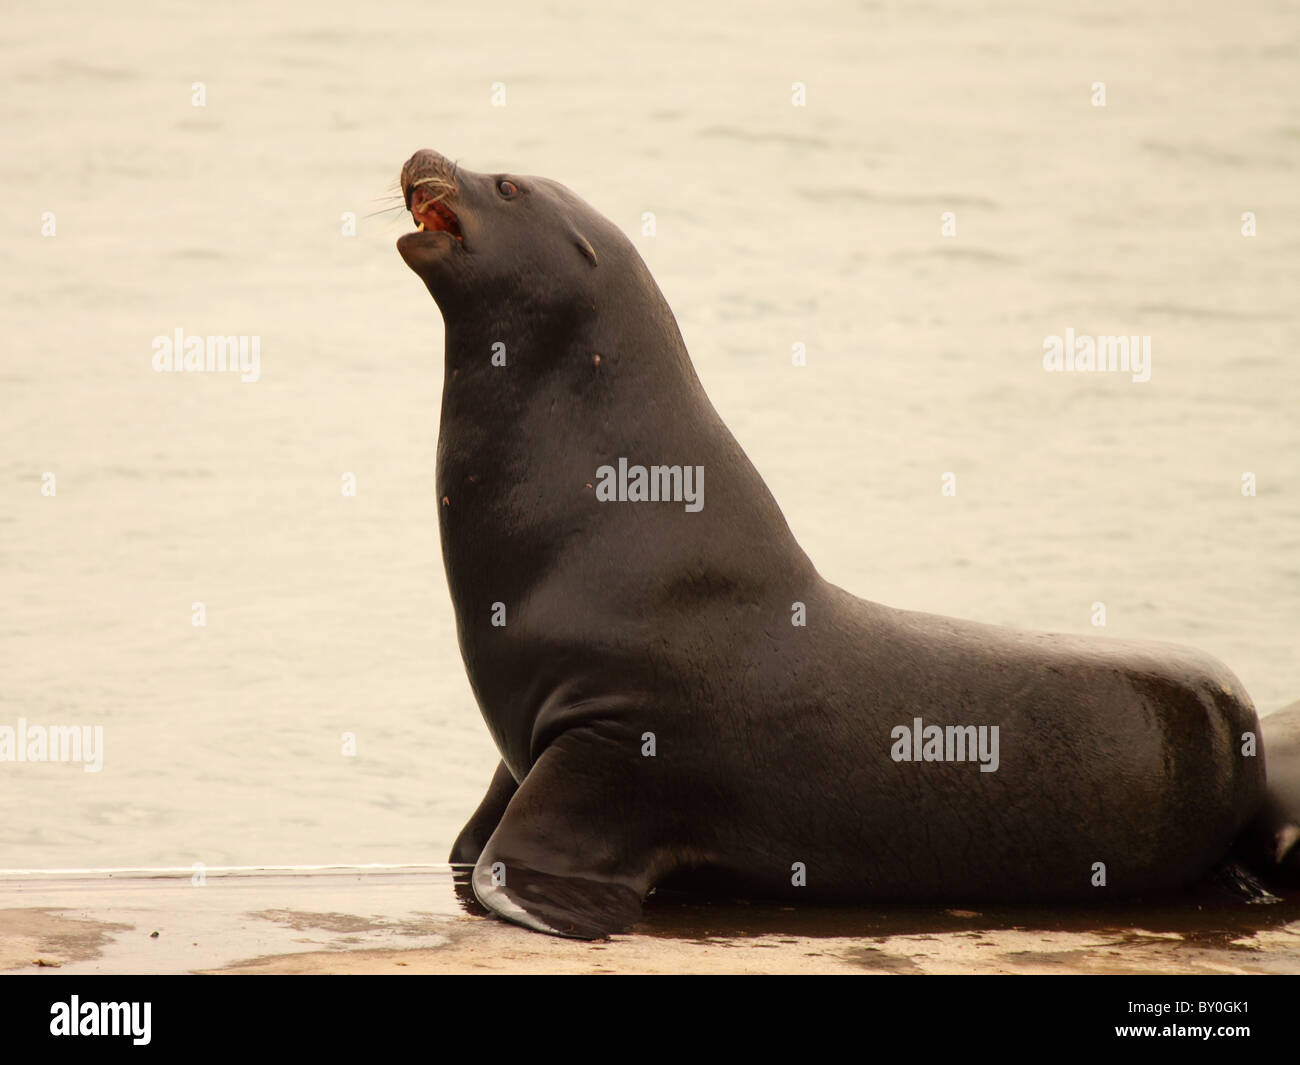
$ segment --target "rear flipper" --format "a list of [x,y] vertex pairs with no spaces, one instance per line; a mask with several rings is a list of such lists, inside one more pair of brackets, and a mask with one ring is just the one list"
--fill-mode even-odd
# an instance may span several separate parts
[[1279,884],[1300,885],[1300,812],[1294,807],[1289,807],[1275,795],[1271,787],[1263,809],[1243,834],[1239,851],[1244,861],[1267,881]]
[[1248,904],[1275,904],[1283,900],[1272,893],[1239,861],[1229,858],[1216,867],[1210,878],[1210,883],[1222,893]]
[[1267,798],[1260,812],[1243,833],[1237,849],[1239,857],[1268,883],[1280,886],[1300,885],[1300,701],[1261,719],[1260,723],[1267,770]]

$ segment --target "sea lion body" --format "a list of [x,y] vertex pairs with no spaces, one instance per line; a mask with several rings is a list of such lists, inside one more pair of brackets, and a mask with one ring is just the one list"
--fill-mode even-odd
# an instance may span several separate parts
[[[1182,647],[1031,633],[894,609],[857,598],[823,580],[795,541],[771,493],[704,395],[667,302],[624,234],[564,187],[544,179],[467,172],[426,150],[402,168],[406,202],[426,230],[401,237],[397,247],[437,300],[446,324],[446,367],[436,468],[444,558],[467,674],[503,760],[487,797],[453,848],[452,860],[475,862],[474,893],[497,914],[540,931],[592,938],[634,924],[645,895],[657,885],[706,885],[797,900],[1088,900],[1170,889],[1196,881],[1221,860],[1264,801],[1256,712],[1238,680],[1214,659]],[[610,500],[601,474],[626,465],[698,471],[699,508],[680,498]]]

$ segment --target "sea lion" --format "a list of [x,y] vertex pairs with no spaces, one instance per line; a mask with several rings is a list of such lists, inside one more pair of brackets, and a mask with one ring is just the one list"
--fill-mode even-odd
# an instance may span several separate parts
[[1238,680],[1214,659],[1183,647],[1024,632],[891,608],[854,597],[822,579],[794,539],[772,495],[704,394],[669,306],[634,247],[619,229],[565,187],[545,178],[470,172],[425,149],[401,168],[402,195],[420,229],[397,240],[398,252],[431,292],[445,320],[445,372],[437,455],[440,533],[462,655],[480,708],[503,758],[489,792],[453,848],[452,861],[473,862],[473,893],[495,914],[541,932],[594,939],[631,927],[656,885],[700,886],[795,900],[1088,900],[1172,889],[1195,882],[1219,863],[1263,802],[1265,777],[1255,710]]

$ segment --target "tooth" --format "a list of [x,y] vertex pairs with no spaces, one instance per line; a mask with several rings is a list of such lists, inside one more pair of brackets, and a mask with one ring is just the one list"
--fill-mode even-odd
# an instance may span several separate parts
[[423,222],[420,222],[417,227],[417,231],[423,232],[425,230],[425,226]]

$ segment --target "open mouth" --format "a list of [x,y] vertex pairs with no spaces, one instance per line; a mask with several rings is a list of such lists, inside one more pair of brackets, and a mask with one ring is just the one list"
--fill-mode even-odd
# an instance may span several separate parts
[[441,231],[450,233],[456,240],[463,242],[463,236],[457,216],[444,202],[445,188],[435,191],[436,186],[416,184],[410,191],[410,210],[419,232]]

